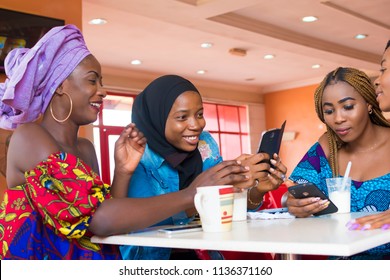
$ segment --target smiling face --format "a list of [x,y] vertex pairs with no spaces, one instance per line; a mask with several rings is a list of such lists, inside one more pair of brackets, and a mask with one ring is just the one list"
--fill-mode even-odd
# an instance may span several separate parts
[[385,52],[382,59],[381,64],[380,74],[376,80],[375,81],[376,88],[377,100],[379,103],[380,109],[385,112],[389,112],[390,110],[390,68],[389,70],[390,64],[390,47],[388,47]]
[[102,85],[101,66],[94,56],[89,55],[79,64],[68,78],[63,82],[63,91],[67,92],[71,96],[73,103],[73,111],[71,117],[78,125],[84,125],[96,121],[104,97],[106,96],[105,92],[99,89]]
[[203,114],[203,105],[201,97],[198,93],[191,91],[186,91],[178,96],[173,105],[170,111],[166,122],[165,135],[168,142],[176,148],[183,151],[190,152],[196,149],[199,140],[199,136],[203,130],[206,124]]
[[337,83],[330,84],[324,89],[322,101],[322,105],[325,122],[340,138],[343,142],[351,142],[357,139],[361,136],[367,126],[370,122],[369,113],[370,107],[361,95],[351,86],[345,82],[338,81]]

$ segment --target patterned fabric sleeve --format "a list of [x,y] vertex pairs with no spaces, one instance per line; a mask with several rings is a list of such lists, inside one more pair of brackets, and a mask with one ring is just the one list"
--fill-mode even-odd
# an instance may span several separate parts
[[314,184],[318,186],[323,192],[327,193],[327,189],[325,181],[326,178],[332,177],[331,170],[325,154],[320,144],[317,142],[311,147],[298,164],[294,169],[289,179],[299,184],[309,182]]
[[95,172],[78,158],[70,154],[62,153],[58,153],[50,156],[47,160],[40,163],[37,167],[30,171],[25,173],[27,185],[26,190],[29,195],[30,203],[40,214],[44,219],[45,223],[52,227],[56,234],[63,235],[69,238],[81,238],[86,232],[93,214],[96,210],[98,205],[108,198],[110,198],[109,191],[109,186],[103,183]]
[[217,143],[211,134],[207,131],[203,131],[200,137],[200,140],[198,144],[198,149],[201,155],[203,163],[203,171],[204,171],[222,162],[222,158],[219,151],[219,147]]

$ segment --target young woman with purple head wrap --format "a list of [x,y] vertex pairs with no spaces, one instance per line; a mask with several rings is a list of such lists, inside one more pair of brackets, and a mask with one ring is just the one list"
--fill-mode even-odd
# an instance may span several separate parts
[[[0,211],[0,259],[119,259],[120,254],[117,246],[94,244],[89,240],[93,234],[104,236],[123,233],[145,228],[192,206],[196,185],[177,193],[143,199],[126,198],[129,181],[143,154],[146,144],[146,139],[133,123],[125,127],[115,145],[115,170],[112,185],[108,186],[101,181],[95,150],[92,143],[86,139],[78,137],[78,131],[80,126],[92,123],[96,120],[105,94],[100,88],[102,80],[101,67],[96,59],[87,49],[81,32],[73,25],[52,28],[32,49],[16,49],[10,52],[5,61],[7,80],[0,84],[0,127],[14,130],[8,149],[7,160],[7,189]],[[227,161],[220,167],[230,176],[222,182],[228,184],[239,183],[249,179],[244,174],[246,168],[236,161]]]

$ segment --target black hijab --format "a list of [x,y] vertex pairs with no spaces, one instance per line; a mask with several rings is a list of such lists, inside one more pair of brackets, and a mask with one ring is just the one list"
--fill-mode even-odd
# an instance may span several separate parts
[[186,91],[193,91],[199,93],[195,86],[189,81],[177,75],[166,75],[158,78],[151,82],[135,99],[132,110],[132,122],[135,123],[139,130],[143,132],[147,139],[147,142],[150,148],[167,160],[172,167],[178,171],[179,175],[179,190],[186,187],[202,172],[203,162],[198,148],[191,152],[182,151],[176,148],[167,141],[165,134],[166,122],[173,104],[180,94]]

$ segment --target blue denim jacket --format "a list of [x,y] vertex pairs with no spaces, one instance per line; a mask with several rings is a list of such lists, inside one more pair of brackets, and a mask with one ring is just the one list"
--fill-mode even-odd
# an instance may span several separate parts
[[[148,197],[160,195],[178,191],[179,181],[179,177],[178,172],[167,163],[163,157],[156,153],[147,146],[142,158],[132,177],[128,192],[128,197]],[[130,246],[120,246],[123,259],[147,259],[162,260],[170,258],[171,248]],[[209,132],[203,131],[200,137],[198,148],[202,157],[203,163],[203,170],[206,170],[222,162],[222,158],[220,154],[218,145]],[[155,225],[176,225],[188,223],[192,218],[187,217],[186,212],[181,212]]]

